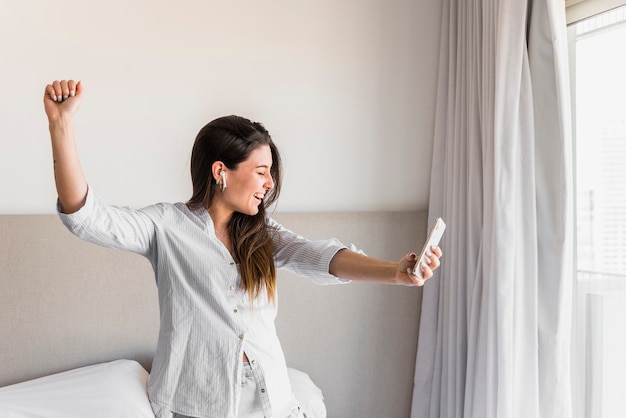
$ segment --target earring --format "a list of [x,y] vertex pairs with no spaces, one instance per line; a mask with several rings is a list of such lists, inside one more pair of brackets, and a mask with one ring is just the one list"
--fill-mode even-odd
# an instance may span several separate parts
[[223,190],[227,187],[226,180],[226,176],[225,171],[221,171],[220,175],[221,179],[218,183],[220,185],[221,191],[225,191]]

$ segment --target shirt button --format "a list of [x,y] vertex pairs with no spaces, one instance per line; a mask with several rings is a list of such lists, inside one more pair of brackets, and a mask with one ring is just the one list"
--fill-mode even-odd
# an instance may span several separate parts
[[235,289],[234,285],[232,285],[229,287],[230,291],[234,291]]
[[255,360],[251,360],[250,362],[253,366],[255,364]]
[[236,264],[234,262],[230,262],[230,266],[234,266]]
[[238,309],[234,309],[233,311],[235,314],[238,313]]
[[264,389],[263,387],[261,390],[262,393],[265,393],[266,391],[265,387]]
[[243,340],[244,338],[244,334],[240,334],[239,337],[240,340]]

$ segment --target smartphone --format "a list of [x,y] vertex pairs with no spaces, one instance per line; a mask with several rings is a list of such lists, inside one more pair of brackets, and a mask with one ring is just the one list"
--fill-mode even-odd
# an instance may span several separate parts
[[429,232],[428,236],[424,245],[419,255],[416,263],[413,270],[413,274],[422,279],[422,272],[420,266],[431,246],[438,246],[441,239],[445,230],[446,226],[445,222],[439,217],[434,222]]

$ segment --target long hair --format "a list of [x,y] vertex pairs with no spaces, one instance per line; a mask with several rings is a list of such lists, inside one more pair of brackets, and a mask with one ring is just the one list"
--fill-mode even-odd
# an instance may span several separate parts
[[276,270],[274,260],[274,247],[265,217],[266,209],[278,199],[281,186],[281,161],[279,153],[268,132],[262,124],[237,116],[226,116],[211,121],[199,131],[192,149],[191,162],[191,173],[193,188],[192,198],[186,203],[190,208],[210,208],[218,186],[213,180],[212,165],[215,161],[221,161],[230,169],[236,169],[239,164],[247,159],[253,150],[263,145],[269,145],[273,162],[270,171],[275,187],[267,192],[257,214],[253,216],[237,212],[233,213],[227,227],[233,250],[234,259],[238,263],[241,280],[241,287],[248,292],[251,300],[256,299],[265,287],[269,301],[274,301],[276,294]]

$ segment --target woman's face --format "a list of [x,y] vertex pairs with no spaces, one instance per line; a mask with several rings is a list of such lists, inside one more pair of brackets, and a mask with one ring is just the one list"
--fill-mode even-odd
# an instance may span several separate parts
[[238,165],[236,169],[225,169],[226,183],[227,186],[221,194],[223,203],[228,210],[250,215],[256,215],[263,200],[265,193],[274,187],[274,183],[270,172],[272,165],[272,157],[271,150],[269,145],[262,145],[253,150],[250,154],[249,158]]

